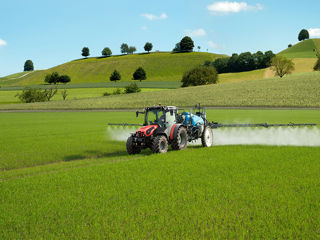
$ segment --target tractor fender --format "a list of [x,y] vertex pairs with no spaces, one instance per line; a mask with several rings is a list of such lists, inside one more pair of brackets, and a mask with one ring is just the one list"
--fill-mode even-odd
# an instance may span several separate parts
[[166,132],[167,128],[163,127],[158,127],[158,128],[154,130],[153,135],[153,136],[162,135],[164,135],[168,140],[168,134]]
[[178,129],[183,125],[181,124],[174,124],[171,129],[170,134],[170,140],[172,140],[176,138],[177,136]]

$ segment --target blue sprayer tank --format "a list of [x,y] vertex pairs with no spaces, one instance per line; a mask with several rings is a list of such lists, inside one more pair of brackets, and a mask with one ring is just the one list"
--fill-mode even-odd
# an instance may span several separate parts
[[204,121],[203,118],[200,117],[191,113],[187,112],[184,112],[181,114],[185,116],[184,124],[186,124],[187,125],[191,123],[193,126],[204,125]]

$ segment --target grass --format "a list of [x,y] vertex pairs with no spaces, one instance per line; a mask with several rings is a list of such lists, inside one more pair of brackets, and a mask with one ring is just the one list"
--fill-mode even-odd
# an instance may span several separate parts
[[315,54],[314,49],[318,49],[316,50],[320,51],[320,39],[308,39],[310,40],[305,40],[301,42],[300,42],[295,45],[280,52],[279,54],[284,56],[288,58],[315,58],[316,56],[316,52]]
[[[152,155],[148,152],[137,156],[126,156],[124,142],[113,142],[105,138],[106,122],[125,121],[138,121],[134,113],[120,112],[110,113],[101,112],[97,113],[1,113],[0,124],[2,131],[0,137],[1,147],[1,164],[5,163],[9,170],[0,172],[0,235],[5,239],[187,239],[318,239],[320,235],[318,227],[320,223],[320,181],[319,177],[320,165],[318,158],[320,154],[320,148],[294,147],[238,146],[223,146],[208,148],[193,147],[181,152],[171,151],[163,155]],[[303,110],[215,110],[208,113],[210,119],[220,121],[245,121],[249,119],[259,122],[299,122],[319,120],[319,111]],[[29,165],[34,167],[20,168]]]
[[240,82],[248,80],[256,80],[264,78],[264,74],[266,70],[267,69],[261,69],[259,70],[255,70],[246,72],[232,73],[228,73],[220,74],[219,77],[219,82],[222,83],[236,82]]
[[[134,112],[78,112],[64,113],[54,112],[52,113],[1,113],[0,124],[1,133],[0,140],[1,151],[0,152],[0,169],[9,169],[33,166],[60,161],[69,161],[90,158],[96,158],[126,152],[123,143],[108,141],[106,130],[107,123],[121,123],[125,122],[134,123],[142,123],[143,115],[136,119]],[[293,111],[261,110],[210,110],[208,113],[208,119],[221,122],[232,122],[236,119],[241,122],[248,122],[248,119],[258,122],[282,123],[295,122],[299,123],[308,122],[319,122],[320,115],[320,111],[300,110]]]
[[[108,92],[108,93],[112,94],[117,88],[72,88],[67,90],[68,93],[67,100],[84,99],[102,97],[104,93]],[[15,96],[18,94],[22,92],[20,91],[15,90],[11,91],[7,90],[8,91],[0,91],[0,105],[9,104],[17,104],[21,103],[18,97]],[[52,99],[52,101],[55,101],[62,100],[61,91],[63,91],[59,89],[57,93]],[[142,87],[141,92],[149,92],[162,90],[164,89],[152,88],[143,88]],[[120,88],[122,93],[124,93],[125,88]]]
[[42,103],[1,105],[0,109],[97,109],[140,108],[149,105],[156,105],[160,103],[164,105],[191,106],[198,102],[207,106],[242,106],[287,107],[320,107],[320,94],[318,90],[320,87],[320,72],[314,72],[312,73],[306,73],[291,75],[285,77],[281,79],[278,77],[267,79],[240,82],[238,83],[229,83],[176,89],[172,90],[149,92],[96,98]]
[[207,60],[214,60],[215,58],[223,56],[209,53],[202,53],[194,52],[192,53],[178,53],[180,54],[164,53],[138,54],[122,56],[116,56],[104,58],[92,58],[75,60],[44,71],[36,71],[33,73],[21,78],[19,81],[14,83],[14,85],[34,85],[43,83],[45,75],[54,71],[56,71],[60,74],[66,74],[70,76],[73,83],[88,83],[105,82],[114,70],[115,68],[121,73],[122,81],[131,81],[133,72],[141,65],[147,72],[147,81],[175,81],[180,80],[184,71],[192,67],[202,64]]

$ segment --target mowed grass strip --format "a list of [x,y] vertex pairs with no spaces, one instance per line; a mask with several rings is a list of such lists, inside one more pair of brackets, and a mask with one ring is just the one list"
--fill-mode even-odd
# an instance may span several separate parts
[[[75,89],[77,88],[73,88],[71,89],[67,89],[67,95],[68,93],[66,100],[79,99],[84,99],[101,97],[106,93],[113,94],[113,92],[118,89],[116,88],[81,88]],[[16,91],[18,90],[11,91],[7,90],[9,91],[0,91],[0,105],[3,104],[11,104],[16,103],[14,104],[22,103],[16,95],[22,93],[22,91]],[[61,100],[63,99],[61,94],[63,90],[64,89],[58,89],[58,91],[54,97],[50,100],[53,101]],[[141,92],[149,92],[153,91],[164,90],[165,89],[153,88],[143,88],[142,87]],[[120,88],[121,92],[124,94],[125,89],[124,88]]]
[[[143,114],[136,118],[134,110],[131,112],[73,112],[29,113],[0,113],[0,144],[1,148],[0,153],[0,170],[5,170],[42,165],[50,163],[61,162],[81,161],[89,158],[93,161],[103,158],[111,158],[118,155],[127,156],[125,142],[115,142],[110,138],[110,134],[107,130],[107,123],[143,123]],[[306,110],[208,110],[207,115],[208,120],[226,123],[240,122],[245,123],[287,123],[291,122],[300,123],[319,123],[320,115],[320,111]],[[123,134],[130,132],[134,132],[136,128],[124,129],[126,128],[119,128],[124,130]],[[118,130],[113,134],[120,134]],[[145,154],[149,154],[148,150]]]
[[56,71],[60,74],[66,74],[70,76],[73,83],[85,83],[104,82],[108,79],[112,72],[116,69],[121,73],[122,81],[131,81],[134,71],[141,66],[147,71],[147,81],[177,81],[177,79],[181,79],[182,74],[187,70],[191,68],[202,64],[207,60],[213,61],[216,58],[225,56],[209,53],[200,53],[196,52],[190,53],[171,53],[167,52],[165,53],[135,54],[131,55],[115,56],[104,58],[92,58],[75,60],[43,71],[37,71],[20,79],[19,83],[14,83],[14,85],[26,85],[39,84],[43,83],[46,74]]
[[281,78],[277,77],[266,79],[247,81],[236,83],[230,83],[192,87],[161,91],[122,95],[97,98],[39,103],[23,104],[0,105],[0,109],[99,109],[142,108],[148,105],[157,105],[160,103],[163,105],[192,106],[196,103],[200,103],[207,106],[247,106],[270,107],[320,107],[320,73],[314,72],[312,73],[304,73],[291,75]]
[[51,171],[51,166],[44,167],[41,173],[33,174],[33,168],[29,169],[30,176],[22,178],[14,178],[0,182],[0,234],[5,239],[33,239],[38,238],[51,239],[55,238],[62,239],[258,239],[319,239],[320,209],[319,148],[288,147],[236,146],[229,147],[197,148],[162,155],[140,156],[131,156],[122,161],[110,163],[107,158],[105,164],[92,164],[85,167],[69,168]]

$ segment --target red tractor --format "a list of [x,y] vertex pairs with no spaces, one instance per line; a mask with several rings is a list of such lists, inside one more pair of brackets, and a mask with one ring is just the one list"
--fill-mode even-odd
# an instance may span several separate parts
[[225,124],[207,121],[206,116],[206,109],[201,107],[200,104],[194,107],[193,111],[178,113],[177,107],[173,106],[158,106],[148,107],[142,112],[136,111],[136,117],[140,114],[145,114],[144,124],[109,124],[109,125],[132,126],[142,126],[128,138],[126,144],[127,152],[130,154],[139,154],[143,149],[150,148],[155,153],[166,153],[170,144],[173,150],[182,150],[187,148],[187,143],[201,138],[202,146],[209,147],[213,145],[213,134],[212,129],[223,127],[267,127],[300,126],[315,126],[318,124],[310,123],[306,123],[296,124],[292,123],[286,124],[270,124],[266,123],[244,124]]
[[126,147],[129,154],[136,154],[140,153],[142,149],[149,148],[155,153],[166,153],[170,144],[173,150],[181,150],[187,148],[188,141],[192,141],[201,138],[202,142],[202,145],[207,147],[212,145],[213,138],[211,128],[207,123],[204,111],[200,111],[195,115],[185,112],[178,114],[178,109],[173,106],[155,106],[153,107],[147,107],[144,112],[136,112],[137,117],[139,113],[145,114],[144,126],[140,128],[127,139]]

